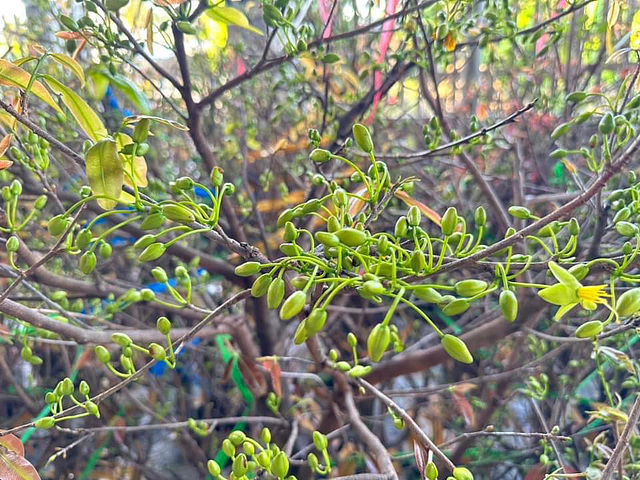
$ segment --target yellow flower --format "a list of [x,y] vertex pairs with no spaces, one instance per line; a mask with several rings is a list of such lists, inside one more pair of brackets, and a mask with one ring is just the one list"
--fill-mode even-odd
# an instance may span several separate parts
[[560,306],[554,318],[558,320],[573,308],[578,305],[587,310],[595,310],[599,304],[608,306],[608,301],[605,299],[611,296],[604,291],[605,285],[583,286],[571,273],[552,261],[548,264],[550,270],[559,283],[545,288],[538,292],[539,296],[549,303]]

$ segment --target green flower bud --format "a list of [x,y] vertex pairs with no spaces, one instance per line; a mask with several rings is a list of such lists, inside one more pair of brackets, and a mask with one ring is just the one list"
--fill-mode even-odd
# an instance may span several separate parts
[[408,224],[412,227],[416,227],[420,225],[421,219],[421,212],[419,208],[417,206],[413,205],[414,206],[411,206],[408,212],[406,217],[407,217]]
[[316,308],[310,314],[305,321],[305,327],[306,331],[309,335],[313,335],[321,331],[325,324],[327,319],[327,313],[324,309]]
[[295,210],[293,209],[285,209],[279,216],[277,220],[277,226],[281,228],[282,227],[289,221],[295,217]]
[[182,20],[184,21],[177,21],[175,24],[176,28],[183,33],[189,35],[194,35],[198,32],[197,31],[194,25],[193,26],[190,22]]
[[7,240],[6,244],[6,248],[8,252],[17,252],[19,248],[20,244],[19,238],[14,235],[13,235]]
[[304,275],[298,275],[291,280],[291,284],[294,288],[299,290],[304,288],[307,284],[310,278],[308,276]]
[[342,228],[339,221],[337,217],[333,215],[331,215],[328,220],[327,223],[327,231],[331,233],[334,233]]
[[302,291],[296,291],[288,297],[282,305],[280,312],[280,318],[283,320],[288,320],[292,318],[298,314],[303,309],[307,299],[306,293]]
[[164,283],[168,281],[168,277],[166,272],[162,267],[156,266],[158,267],[154,267],[151,271],[153,277],[157,282]]
[[378,363],[388,348],[391,338],[391,331],[388,325],[380,323],[373,328],[368,337],[367,342],[368,354],[371,361]]
[[283,254],[290,257],[295,256],[298,254],[298,250],[296,246],[294,244],[290,243],[282,243],[279,248]]
[[352,129],[353,133],[353,136],[357,146],[366,153],[372,153],[374,148],[371,136],[369,131],[364,125],[358,124],[354,124]]
[[246,441],[242,444],[242,445],[244,453],[249,457],[252,457],[255,453],[255,447],[253,443]]
[[625,242],[623,245],[622,249],[622,253],[625,255],[630,255],[634,250],[634,249],[633,245],[629,242]]
[[409,227],[407,218],[403,216],[398,218],[395,225],[394,230],[394,236],[400,238],[406,237],[408,232],[408,227]]
[[568,270],[578,281],[584,280],[583,279],[588,275],[589,271],[589,267],[585,264],[578,264],[573,266]]
[[604,328],[604,324],[600,321],[596,320],[592,320],[587,322],[583,324],[576,330],[575,335],[578,338],[593,338],[600,334]]
[[577,220],[578,219],[572,218],[569,223],[568,228],[569,233],[573,236],[578,236],[580,233],[580,226]]
[[263,449],[256,457],[257,462],[262,468],[266,469],[270,467],[270,456],[268,451],[264,450]]
[[190,223],[194,221],[195,217],[191,210],[181,205],[175,204],[170,204],[162,207],[162,212],[167,219],[180,223]]
[[222,443],[222,448],[224,453],[229,457],[233,457],[235,454],[235,447],[232,442],[228,439],[224,439]]
[[221,468],[218,463],[214,460],[209,460],[207,463],[207,467],[209,474],[213,476],[214,478],[215,479],[221,475]]
[[268,427],[264,427],[261,432],[261,439],[264,444],[267,445],[271,442],[271,433],[269,428]]
[[557,160],[563,159],[567,156],[569,152],[565,149],[559,148],[560,149],[556,149],[549,154],[550,158]]
[[290,222],[286,222],[285,227],[283,238],[286,242],[292,242],[296,240],[298,238],[299,234],[298,230],[296,228],[293,223],[289,221]]
[[443,298],[439,292],[433,288],[428,286],[419,286],[413,290],[416,297],[421,300],[428,303],[437,304],[441,303]]
[[469,364],[473,362],[473,358],[465,343],[459,338],[449,334],[445,334],[441,339],[441,344],[442,346],[449,356],[458,361],[464,363]]
[[271,473],[275,475],[279,478],[285,477],[288,472],[289,468],[289,461],[286,454],[282,450],[277,454],[276,454],[271,464]]
[[89,400],[85,402],[85,406],[88,413],[89,413],[97,418],[100,418],[100,414],[99,409],[97,404],[96,404],[92,401]]
[[240,430],[236,430],[232,432],[228,435],[229,440],[233,443],[233,445],[237,447],[241,445],[246,439],[246,434]]
[[76,248],[83,249],[87,247],[91,241],[93,237],[91,231],[86,228],[82,228],[78,233],[76,237]]
[[638,227],[630,222],[623,221],[619,221],[615,226],[615,230],[622,236],[631,237],[635,236],[638,232]]
[[514,217],[514,218],[521,219],[525,220],[531,218],[532,214],[530,210],[528,208],[521,206],[512,206],[508,209],[508,213]]
[[459,222],[459,218],[455,207],[449,207],[445,212],[441,220],[441,228],[443,235],[448,236],[453,234]]
[[179,178],[175,181],[176,187],[182,190],[189,190],[193,188],[194,184],[194,182],[192,178],[187,176],[184,176]]
[[318,469],[319,465],[319,461],[317,457],[314,453],[309,453],[308,458],[307,456],[307,461],[311,470],[315,472]]
[[555,140],[565,135],[572,127],[572,123],[570,122],[566,122],[558,125],[553,131],[550,136],[554,140]]
[[149,302],[153,301],[156,297],[155,293],[151,289],[147,288],[140,290],[140,297],[142,301]]
[[[542,238],[547,238],[551,237],[559,232],[563,228],[558,221],[554,221],[538,230],[537,235]],[[504,238],[507,238],[506,234]]]
[[425,469],[425,474],[426,480],[437,480],[438,476],[438,471],[437,467],[434,462],[428,462],[428,463]]
[[474,218],[475,223],[478,227],[483,226],[486,224],[487,217],[486,215],[486,211],[483,206],[478,206],[475,211]]
[[442,310],[443,313],[448,316],[453,316],[458,315],[466,311],[470,306],[468,301],[465,299],[458,298],[460,299],[455,299],[446,305]]
[[35,200],[34,204],[34,208],[37,210],[41,210],[46,206],[48,199],[49,198],[45,195],[41,195]]
[[331,160],[331,152],[325,149],[317,148],[312,151],[310,155],[310,159],[314,162],[320,164],[325,163]]
[[604,135],[608,135],[612,133],[615,128],[615,120],[614,116],[611,112],[607,112],[601,119],[598,125],[598,129],[600,133]]
[[315,239],[319,242],[328,247],[334,247],[340,245],[340,240],[338,236],[332,233],[319,231],[315,233]]
[[253,262],[247,262],[236,267],[235,270],[235,275],[243,277],[248,277],[259,273],[262,267],[261,263],[251,261]]
[[456,480],[473,480],[473,475],[467,468],[463,467],[456,467],[453,471],[453,475],[455,479]]
[[484,281],[472,279],[465,280],[459,281],[454,285],[455,292],[459,295],[466,297],[473,297],[483,292],[487,289],[488,284]]
[[67,396],[72,395],[75,389],[73,382],[69,377],[67,377],[62,380],[62,388],[61,390],[64,396]]
[[51,392],[47,392],[45,395],[45,402],[48,404],[55,404],[57,401],[58,403],[59,398],[55,393]]
[[80,394],[84,396],[88,396],[90,393],[90,387],[86,381],[82,380],[80,383],[79,387],[78,389]]
[[264,296],[267,292],[272,280],[271,274],[266,273],[259,276],[254,282],[251,289],[251,295],[256,298]]
[[167,317],[163,316],[162,316],[157,319],[157,323],[156,325],[157,329],[162,335],[166,335],[170,333],[172,325],[171,324]]
[[136,125],[132,134],[132,138],[135,143],[140,143],[144,142],[147,138],[149,133],[151,121],[147,118],[142,118]]
[[640,286],[626,291],[617,299],[616,304],[616,310],[620,317],[628,317],[633,315],[640,310]]
[[510,290],[503,290],[499,297],[499,305],[503,316],[507,321],[512,323],[516,320],[518,312],[518,301],[516,296],[514,292]]
[[267,293],[267,303],[269,309],[277,309],[281,303],[284,297],[285,289],[285,282],[280,278],[276,278],[270,283]]
[[114,333],[113,333],[111,338],[113,342],[117,344],[121,347],[123,348],[128,347],[133,343],[130,337],[126,334],[118,332]]
[[145,248],[141,254],[139,255],[138,260],[143,263],[146,262],[153,261],[159,258],[164,254],[166,250],[166,246],[162,243],[157,242],[151,244]]
[[43,429],[49,429],[53,427],[55,425],[56,421],[54,417],[50,416],[46,416],[36,420],[34,424],[36,428]]
[[351,247],[355,247],[364,244],[367,238],[366,234],[362,231],[357,229],[345,227],[337,231],[336,235],[342,243],[346,245]]
[[99,248],[99,254],[102,259],[107,259],[111,257],[112,253],[113,250],[111,245],[105,242],[106,243],[101,243],[100,247]]
[[79,268],[83,274],[87,275],[91,273],[95,267],[97,263],[97,259],[95,253],[89,251],[84,253],[81,257],[79,263]]
[[143,220],[139,227],[143,230],[150,230],[158,228],[163,225],[165,220],[165,216],[160,212],[156,212],[151,214]]
[[134,249],[136,249],[140,250],[144,249],[155,242],[156,240],[156,236],[151,234],[145,234],[137,240],[136,241],[133,245]]
[[166,356],[166,352],[164,348],[160,345],[156,343],[151,343],[148,348],[150,355],[153,359],[157,361],[161,361],[165,360]]
[[67,217],[63,215],[57,215],[50,219],[47,226],[49,234],[56,237],[60,235],[64,232],[67,227],[69,221]]
[[98,345],[95,349],[95,353],[97,358],[100,363],[105,364],[109,363],[111,359],[111,357],[109,351],[103,346],[102,345]]
[[30,361],[31,358],[33,354],[32,355],[32,350],[28,345],[24,345],[21,350],[21,358],[26,361]]
[[367,280],[362,286],[362,290],[366,299],[376,295],[381,295],[385,290],[384,286],[379,281],[375,280]]
[[351,377],[355,378],[359,378],[369,374],[372,370],[372,367],[368,365],[367,366],[363,365],[356,365],[348,371],[348,373]]

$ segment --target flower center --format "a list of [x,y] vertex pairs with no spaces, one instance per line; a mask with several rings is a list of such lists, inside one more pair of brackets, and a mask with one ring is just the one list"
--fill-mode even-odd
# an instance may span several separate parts
[[581,300],[595,303],[599,304],[603,304],[607,303],[606,298],[611,296],[606,293],[604,289],[607,285],[595,285],[593,286],[585,286],[577,288],[577,295]]

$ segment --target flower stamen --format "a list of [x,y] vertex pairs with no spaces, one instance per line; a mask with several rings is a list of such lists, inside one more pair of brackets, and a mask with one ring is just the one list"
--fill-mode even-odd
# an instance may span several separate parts
[[577,288],[577,294],[579,298],[583,301],[592,302],[598,304],[607,304],[607,299],[611,295],[605,292],[606,285],[594,285],[592,286],[585,286]]

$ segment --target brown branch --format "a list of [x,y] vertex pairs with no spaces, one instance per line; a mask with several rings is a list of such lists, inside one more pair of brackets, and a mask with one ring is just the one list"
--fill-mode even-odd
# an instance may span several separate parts
[[0,373],[2,377],[4,377],[7,382],[13,386],[18,396],[24,404],[30,413],[34,414],[34,415],[38,413],[39,409],[38,405],[32,400],[22,387],[22,385],[17,381],[10,368],[5,357],[6,348],[3,348],[0,352]]
[[640,136],[638,136],[631,143],[617,161],[610,165],[596,181],[585,191],[558,209],[535,222],[520,230],[510,237],[495,243],[489,247],[465,258],[460,259],[443,266],[437,273],[438,274],[449,272],[463,267],[470,263],[487,257],[524,239],[527,235],[534,234],[541,228],[556,220],[561,219],[588,201],[604,188],[609,180],[615,175],[619,173],[626,167],[640,147]]
[[600,480],[610,480],[622,456],[624,451],[628,446],[630,437],[634,429],[640,418],[640,396],[636,396],[636,398],[629,414],[629,419],[616,445],[606,466],[601,475]]
[[440,459],[448,468],[452,473],[455,467],[453,463],[436,445],[424,432],[420,427],[407,412],[382,392],[365,380],[357,378],[356,383],[360,385],[370,392],[377,398],[387,407],[392,409],[404,422],[407,427],[416,437],[418,441],[424,449],[432,451],[436,457]]

